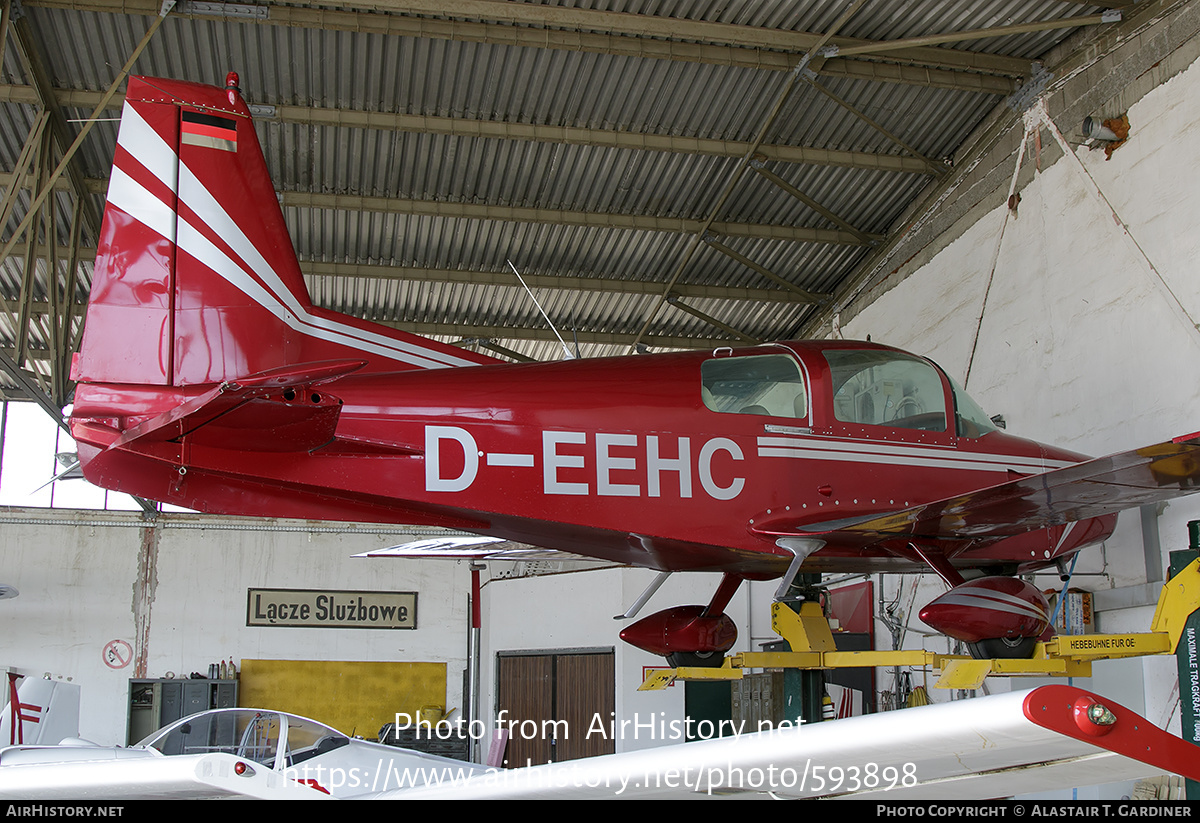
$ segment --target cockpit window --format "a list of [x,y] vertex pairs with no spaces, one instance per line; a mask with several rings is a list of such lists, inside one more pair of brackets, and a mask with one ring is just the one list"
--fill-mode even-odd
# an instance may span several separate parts
[[831,372],[835,418],[841,422],[940,432],[946,431],[946,403],[940,373],[928,363],[917,358],[890,351],[864,350],[824,351]]
[[955,401],[956,423],[956,432],[960,437],[977,438],[998,429],[988,416],[951,376],[950,381]]
[[157,731],[141,742],[138,746],[156,749],[164,755],[181,755],[223,752],[273,768],[287,767],[349,743],[349,739],[334,729],[304,718],[282,713],[248,709],[212,710],[192,716]]
[[807,398],[803,379],[796,362],[790,356],[779,354],[720,358],[704,361],[701,367],[703,401],[706,407],[716,412],[751,414],[804,419],[807,415]]

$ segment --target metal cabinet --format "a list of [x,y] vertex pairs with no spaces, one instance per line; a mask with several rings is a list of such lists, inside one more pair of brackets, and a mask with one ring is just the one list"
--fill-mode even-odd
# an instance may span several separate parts
[[140,741],[156,730],[183,717],[214,708],[228,708],[237,706],[238,680],[130,679],[129,684],[129,706],[126,744],[131,745]]

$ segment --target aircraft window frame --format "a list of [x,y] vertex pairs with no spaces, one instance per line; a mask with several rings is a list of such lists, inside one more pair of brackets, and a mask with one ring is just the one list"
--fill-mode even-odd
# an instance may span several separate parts
[[[895,432],[947,437],[952,433],[947,421],[953,408],[953,398],[944,373],[930,361],[905,353],[883,349],[829,349],[822,352],[830,373],[829,403],[833,421],[839,424],[889,430]],[[853,396],[844,395],[849,389]]]
[[709,410],[721,414],[737,414],[763,416],[803,421],[807,421],[811,413],[811,401],[808,382],[798,360],[790,353],[774,353],[704,359],[701,365],[701,397],[703,405]]
[[956,432],[958,436],[970,439],[977,439],[998,429],[984,410],[967,393],[954,378],[947,374],[947,378],[950,384],[954,401],[955,421]]

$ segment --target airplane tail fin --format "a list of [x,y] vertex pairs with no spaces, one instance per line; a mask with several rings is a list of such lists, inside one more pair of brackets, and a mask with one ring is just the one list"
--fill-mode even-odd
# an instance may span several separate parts
[[66,738],[79,737],[79,720],[80,690],[78,685],[57,681],[26,677],[10,672],[5,687],[7,703],[0,718],[0,747],[12,745],[56,745]]
[[71,375],[78,382],[177,387],[225,382],[287,366],[361,358],[367,371],[393,371],[497,362],[493,358],[312,306],[247,106],[231,72],[225,89],[178,81],[134,77],[129,80],[98,249],[83,341]]

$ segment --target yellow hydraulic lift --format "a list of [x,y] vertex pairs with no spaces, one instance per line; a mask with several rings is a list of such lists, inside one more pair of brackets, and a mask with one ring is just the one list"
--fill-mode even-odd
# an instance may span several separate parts
[[677,680],[696,681],[739,680],[748,669],[822,669],[910,666],[927,666],[940,673],[935,687],[945,689],[978,689],[987,676],[1090,677],[1093,660],[1174,653],[1189,615],[1200,608],[1200,560],[1196,560],[1163,586],[1149,633],[1062,635],[1037,645],[1032,658],[979,660],[959,655],[939,654],[922,650],[837,652],[831,630],[818,602],[803,602],[799,614],[785,603],[772,604],[772,627],[794,650],[790,652],[744,652],[726,657],[721,668],[687,668],[657,670],[649,674],[639,690],[661,690]]

